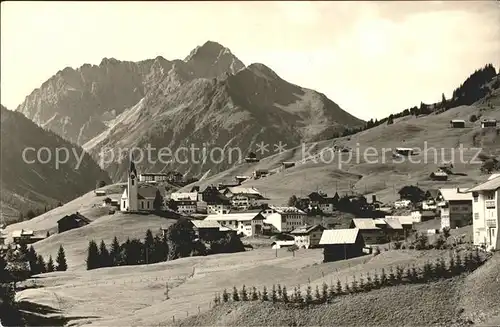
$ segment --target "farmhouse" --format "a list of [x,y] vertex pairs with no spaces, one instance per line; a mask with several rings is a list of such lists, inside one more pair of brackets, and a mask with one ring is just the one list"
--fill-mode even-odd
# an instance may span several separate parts
[[444,181],[448,180],[448,175],[446,172],[439,170],[438,171],[432,172],[430,175],[431,180],[438,181]]
[[271,206],[270,209],[274,212],[267,216],[264,222],[274,227],[273,230],[279,232],[289,232],[296,228],[305,224],[306,214],[305,212],[297,208],[293,207],[279,207]]
[[322,225],[318,225],[308,226],[307,225],[294,229],[290,234],[294,236],[295,244],[300,248],[305,248],[305,249],[317,247],[319,246],[319,242],[321,238],[322,233],[325,229]]
[[487,181],[468,190],[472,194],[473,200],[473,211],[474,215],[473,224],[473,239],[474,245],[485,246],[487,249],[496,250],[500,249],[500,238],[499,234],[500,218],[500,176],[496,175],[492,175]]
[[258,201],[264,199],[264,198],[256,188],[252,187],[244,188],[246,187],[227,187],[223,192],[224,195],[230,199],[231,204],[233,208],[240,210],[245,210],[256,207],[260,204]]
[[95,195],[98,196],[104,196],[106,195],[106,191],[104,190],[95,190]]
[[222,227],[228,227],[237,231],[237,233],[246,236],[252,236],[262,234],[264,227],[264,217],[258,212],[245,212],[241,213],[237,213],[219,214],[208,215],[203,221],[215,221],[219,223]]
[[295,162],[288,161],[284,161],[280,163],[279,171],[283,171],[290,168],[295,166]]
[[236,182],[237,180],[238,185],[241,185],[242,182],[251,178],[250,176],[238,175],[236,176],[235,177]]
[[57,222],[58,226],[58,233],[61,233],[66,231],[84,226],[90,223],[91,221],[87,218],[82,215],[78,212],[75,213],[70,215],[67,215],[62,218]]
[[418,211],[420,210],[416,210],[411,212],[411,216],[413,220],[414,223],[417,223],[430,220],[435,218],[436,216],[436,211],[430,210],[424,210]]
[[36,242],[45,238],[40,236],[35,236],[34,232],[35,231],[22,229],[20,230],[13,231],[11,235],[14,243],[19,245],[24,244],[31,244]]
[[259,160],[254,152],[250,152],[245,159],[246,162],[249,163],[259,162]]
[[202,193],[202,201],[206,203],[206,210],[208,214],[219,214],[217,213],[225,214],[229,213],[231,209],[230,199],[220,193],[218,189],[214,186],[208,186]]
[[472,224],[472,198],[471,193],[466,193],[466,189],[452,188],[443,188],[439,190],[438,200],[438,206],[440,209],[441,225],[441,229],[446,228],[444,227],[453,228],[461,227]]
[[175,201],[176,207],[177,205],[177,211],[178,213],[187,214],[192,214],[197,212],[197,201],[187,200],[177,200],[179,201]]
[[351,222],[349,228],[355,228],[359,230],[366,244],[379,244],[387,242],[388,238],[387,231],[386,223],[383,219],[361,218],[354,218]]
[[190,222],[192,223],[194,232],[195,232],[195,236],[202,240],[207,241],[213,241],[219,239],[223,233],[219,230],[222,226],[216,221],[206,220],[191,220]]
[[313,192],[308,195],[309,203],[309,208],[311,209],[313,208],[317,208],[326,214],[330,214],[334,212],[335,210],[335,206],[338,202],[338,194],[336,194],[336,197],[331,198],[327,197],[327,194],[320,192]]
[[129,173],[127,181],[127,186],[122,195],[121,199],[121,203],[120,210],[124,212],[152,211],[154,210],[154,202],[157,192],[157,188],[149,186],[145,187],[139,187],[137,179],[137,173],[134,162],[132,160],[130,163]]
[[455,119],[456,120],[451,120],[450,123],[451,127],[454,128],[465,128],[465,120],[461,120]]
[[497,120],[495,119],[485,119],[481,121],[481,128],[487,128],[491,127],[496,128],[497,124]]
[[258,179],[262,177],[266,177],[269,173],[270,172],[266,169],[258,169],[253,172],[253,177],[254,179]]
[[320,240],[319,245],[324,247],[324,258],[323,262],[328,262],[340,260],[347,260],[347,259],[363,255],[363,249],[365,245],[363,238],[358,228],[353,228],[351,229],[338,229],[324,230]]

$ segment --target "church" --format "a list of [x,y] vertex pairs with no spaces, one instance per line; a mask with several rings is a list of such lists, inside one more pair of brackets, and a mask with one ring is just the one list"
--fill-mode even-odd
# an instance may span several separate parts
[[124,191],[121,198],[120,209],[122,211],[127,212],[150,211],[154,211],[154,200],[156,196],[157,189],[151,186],[147,187],[139,187],[139,183],[138,176],[134,163],[131,159],[127,182],[127,186]]

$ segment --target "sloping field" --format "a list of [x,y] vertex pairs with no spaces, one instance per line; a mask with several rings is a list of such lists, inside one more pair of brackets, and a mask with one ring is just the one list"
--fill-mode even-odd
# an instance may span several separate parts
[[[91,317],[87,319],[75,321],[75,324],[91,323],[102,326],[147,325],[166,325],[184,318],[209,310],[215,293],[220,292],[226,287],[229,291],[234,286],[241,288],[243,284],[260,288],[277,284],[286,285],[289,289],[299,284],[304,287],[310,280],[312,284],[321,283],[324,279],[328,282],[345,279],[360,272],[372,271],[398,264],[402,265],[422,262],[447,253],[436,251],[423,252],[411,251],[392,251],[384,252],[377,257],[366,256],[339,262],[322,264],[322,249],[296,251],[295,256],[284,249],[280,249],[276,258],[276,251],[271,249],[258,249],[241,253],[186,258],[163,263],[149,265],[106,268],[89,271],[77,270],[44,274],[35,279],[37,284],[45,287],[25,290],[18,293],[18,298],[59,309],[68,317]],[[166,282],[169,286],[169,300],[165,297]]]
[[52,235],[48,238],[33,244],[36,251],[47,259],[50,254],[55,259],[60,245],[64,246],[66,256],[69,270],[79,269],[86,269],[87,248],[90,240],[95,240],[98,244],[102,239],[109,247],[115,235],[120,242],[124,242],[128,237],[144,239],[147,230],[150,229],[155,234],[159,233],[161,227],[167,227],[176,220],[163,218],[155,215],[126,214],[118,212],[113,215],[107,215],[102,217],[83,227]]
[[184,320],[178,325],[183,326],[329,326],[455,326],[465,326],[467,321],[482,326],[497,326],[500,310],[500,254],[487,263],[469,275],[420,285],[404,285],[376,290],[366,293],[338,297],[333,303],[300,308],[267,302],[245,302],[224,304],[209,311]]
[[[479,152],[489,155],[500,155],[500,136],[496,130],[481,129],[479,121],[483,118],[494,118],[500,120],[500,108],[498,102],[500,90],[496,90],[488,101],[494,105],[493,109],[488,107],[486,102],[479,102],[472,106],[462,106],[451,109],[443,113],[419,117],[405,117],[398,119],[391,125],[384,124],[351,136],[319,142],[315,145],[307,144],[263,159],[257,163],[243,163],[228,170],[207,178],[196,184],[203,188],[208,185],[234,181],[234,176],[239,175],[251,176],[255,169],[277,169],[282,161],[294,161],[296,166],[261,179],[245,181],[244,185],[259,187],[267,196],[272,198],[272,203],[284,203],[292,194],[305,195],[318,189],[331,193],[337,191],[341,194],[348,191],[355,191],[365,194],[375,194],[383,201],[393,201],[398,198],[397,191],[402,187],[409,184],[418,184],[421,188],[458,187],[468,187],[487,179],[480,172],[481,161],[477,157]],[[430,181],[429,175],[441,164],[450,160],[454,161],[454,172],[459,175],[452,175],[447,182]],[[420,154],[412,156],[412,161],[392,158],[391,152],[398,147],[410,147],[420,149]],[[467,128],[459,129],[451,128],[449,123],[451,119],[465,119]],[[330,148],[335,145],[351,147],[351,153],[334,153]],[[481,116],[477,122],[469,122],[471,115]],[[271,144],[266,156],[273,152]],[[192,184],[183,189],[188,190]]]

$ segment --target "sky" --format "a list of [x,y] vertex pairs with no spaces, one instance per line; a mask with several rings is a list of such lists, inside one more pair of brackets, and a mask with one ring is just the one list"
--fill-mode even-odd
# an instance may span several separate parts
[[1,103],[10,109],[15,109],[26,96],[57,72],[68,66],[76,68],[86,63],[98,65],[104,57],[135,61],[162,56],[167,59],[183,59],[197,46],[209,40],[218,42],[226,47],[247,65],[257,62],[265,64],[287,81],[323,93],[351,114],[363,119],[380,118],[424,102],[429,103],[440,100],[442,92],[447,96],[476,69],[490,63],[500,68],[500,1],[495,1],[385,1],[311,2],[307,1],[243,2],[191,2],[61,2],[51,1],[29,2],[3,1],[1,5]]

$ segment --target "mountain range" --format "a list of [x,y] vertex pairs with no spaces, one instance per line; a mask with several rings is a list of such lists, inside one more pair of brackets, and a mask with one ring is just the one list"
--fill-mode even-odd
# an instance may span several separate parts
[[[184,60],[167,60],[162,57],[135,62],[104,58],[98,66],[86,64],[76,69],[66,68],[58,72],[29,95],[17,110],[36,123],[72,142],[82,146],[108,171],[112,179],[118,181],[125,177],[127,166],[125,158],[127,151],[135,147],[143,148],[150,144],[152,148],[168,147],[173,152],[181,147],[220,148],[238,147],[243,155],[256,150],[256,144],[262,142],[272,145],[281,141],[290,148],[303,142],[330,138],[345,129],[363,126],[365,122],[346,112],[323,94],[287,82],[264,64],[256,63],[245,66],[230,50],[215,42],[209,41],[195,48]],[[159,172],[169,170],[177,170],[183,173],[198,176],[208,172],[214,173],[231,167],[235,162],[214,163],[209,160],[198,163],[190,162],[138,162],[138,170]],[[101,162],[101,154],[108,151],[114,152],[115,161],[111,163]]]

